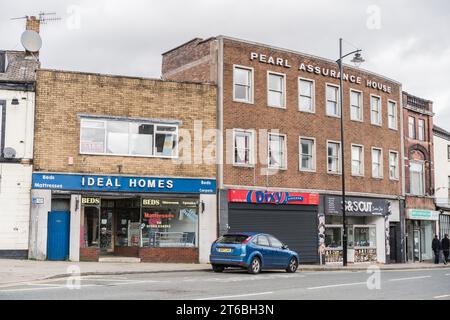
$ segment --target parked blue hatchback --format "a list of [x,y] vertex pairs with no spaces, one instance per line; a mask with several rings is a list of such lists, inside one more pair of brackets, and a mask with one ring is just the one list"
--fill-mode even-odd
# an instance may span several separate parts
[[227,267],[240,267],[248,270],[249,273],[255,274],[259,273],[262,269],[284,269],[290,273],[296,272],[300,260],[299,254],[291,250],[280,241],[271,235],[262,233],[253,233],[243,232],[241,233],[232,233],[223,235],[212,244],[210,257],[210,261],[214,272],[221,272]]

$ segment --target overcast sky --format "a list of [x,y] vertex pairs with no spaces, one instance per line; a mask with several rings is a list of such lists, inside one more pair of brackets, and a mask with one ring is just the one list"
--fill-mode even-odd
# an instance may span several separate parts
[[41,27],[43,46],[40,55],[43,68],[50,68],[160,78],[161,53],[195,37],[205,38],[221,34],[295,50],[336,60],[338,52],[338,38],[342,37],[349,42],[346,50],[353,50],[352,44],[363,49],[364,68],[400,81],[407,92],[434,101],[435,123],[450,131],[450,28],[450,2],[445,0],[398,0],[394,1],[318,0],[311,1],[293,0],[110,0],[15,0],[2,3],[0,13],[0,49],[21,50],[20,36],[25,24],[24,20],[10,20],[10,18],[37,14],[41,11],[57,13],[61,21],[49,22]]

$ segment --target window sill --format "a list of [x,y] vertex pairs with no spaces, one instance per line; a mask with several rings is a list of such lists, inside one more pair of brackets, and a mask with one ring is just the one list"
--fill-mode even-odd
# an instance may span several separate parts
[[311,173],[316,173],[316,169],[299,169],[300,172]]
[[327,174],[332,175],[338,176],[342,176],[342,173],[340,172],[333,172],[327,171]]
[[334,115],[326,114],[327,117],[339,119],[342,117],[339,115]]
[[281,171],[279,170],[283,171],[287,171],[287,167],[269,167],[266,169],[274,171]]
[[267,107],[272,108],[280,109],[285,110],[288,108],[285,106],[277,106],[267,105]]
[[378,124],[374,123],[371,122],[371,125],[377,127],[382,128],[382,124]]
[[234,162],[233,167],[240,168],[253,168],[256,167],[252,164],[239,164],[235,163]]
[[372,179],[378,180],[382,180],[385,178],[381,177],[373,177],[372,175]]
[[362,174],[351,174],[352,177],[359,178],[363,178],[366,177]]
[[240,100],[233,99],[233,102],[240,103],[249,104],[254,105],[254,101],[250,101]]
[[312,111],[302,110],[298,109],[299,112],[310,114],[315,114],[315,112],[316,114],[315,109]]
[[147,158],[166,159],[177,159],[180,157],[176,156],[166,156],[148,155],[150,156],[142,155],[136,155],[114,154],[94,153],[81,153],[80,151],[79,155],[82,156],[97,156],[116,157],[122,157],[141,158]]
[[361,119],[362,120],[354,119],[350,119],[351,121],[359,123],[363,123],[365,122]]

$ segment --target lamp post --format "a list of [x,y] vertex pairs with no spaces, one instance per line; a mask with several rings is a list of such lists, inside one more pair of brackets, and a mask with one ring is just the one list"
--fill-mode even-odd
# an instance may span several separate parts
[[344,118],[343,95],[343,75],[344,69],[342,60],[346,57],[350,55],[355,54],[354,58],[350,61],[358,65],[365,61],[361,55],[361,49],[358,49],[347,54],[343,55],[343,45],[342,47],[343,40],[341,37],[339,40],[339,59],[336,61],[339,67],[340,91],[340,114],[341,122],[340,120],[341,142],[341,168],[342,190],[342,209],[343,239],[343,266],[347,266],[347,235],[346,218],[346,214],[345,173],[345,164],[344,131]]

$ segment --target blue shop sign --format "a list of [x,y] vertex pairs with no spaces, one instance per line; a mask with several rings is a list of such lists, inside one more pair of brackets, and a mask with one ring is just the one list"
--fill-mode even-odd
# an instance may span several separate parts
[[216,194],[216,181],[213,179],[199,179],[177,178],[143,177],[121,176],[109,176],[91,175],[69,174],[39,173],[33,173],[32,180],[32,189],[39,189],[63,190],[84,191],[122,192],[140,192],[144,193],[149,192],[172,193],[191,193]]

